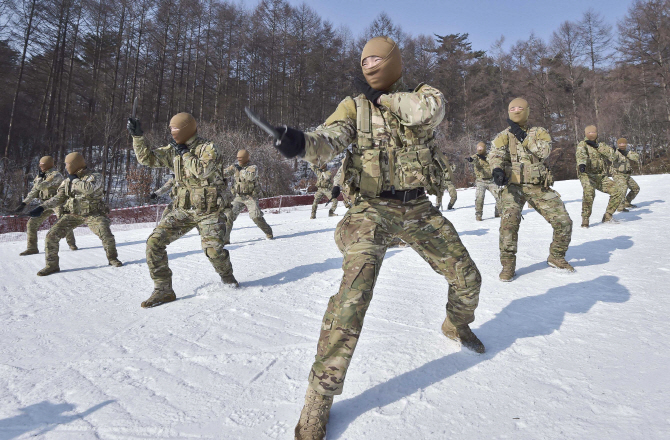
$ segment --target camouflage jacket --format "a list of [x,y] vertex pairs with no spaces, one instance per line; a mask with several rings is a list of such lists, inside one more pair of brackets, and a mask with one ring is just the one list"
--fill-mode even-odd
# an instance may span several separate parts
[[33,181],[33,186],[26,197],[22,202],[27,204],[31,202],[32,200],[37,198],[41,201],[45,201],[56,195],[58,189],[64,179],[61,173],[56,170],[53,168],[47,171],[45,177],[36,176]]
[[325,171],[315,166],[311,166],[312,171],[314,172],[317,177],[317,181],[316,184],[317,188],[327,190],[331,190],[333,185],[331,183],[331,178],[332,174],[330,170],[326,169]]
[[449,164],[448,159],[445,157],[444,159],[447,165],[446,169],[444,170],[443,181],[452,181],[453,176],[453,172],[454,172],[456,168],[456,164]]
[[620,150],[612,148],[610,148],[611,154],[611,160],[610,158],[612,164],[611,169],[613,175],[618,174],[631,174],[633,170],[632,167],[632,162],[639,162],[639,154],[636,152],[628,150],[626,155],[622,154]]
[[597,148],[595,148],[586,143],[587,139],[585,138],[576,146],[576,160],[578,175],[579,173],[579,165],[585,165],[586,169],[586,174],[605,174],[605,164],[603,160],[603,157],[607,158],[611,160],[613,151],[607,144],[600,142]]
[[227,195],[227,187],[222,168],[222,157],[217,147],[212,143],[200,138],[196,135],[185,142],[190,150],[181,155],[170,145],[151,150],[146,145],[143,136],[133,136],[133,147],[139,163],[153,168],[164,167],[168,168],[175,173],[174,179],[173,200],[175,207],[187,210],[194,210],[199,214],[208,214],[217,211],[229,203],[230,199]]
[[258,198],[260,195],[260,186],[258,180],[258,170],[256,165],[247,164],[239,169],[236,167],[240,166],[234,164],[224,169],[223,174],[225,178],[234,177],[233,189],[233,193],[237,195],[250,195],[254,198]]
[[62,206],[65,212],[82,216],[106,214],[109,211],[103,199],[104,195],[104,181],[100,173],[92,172],[85,168],[77,173],[77,178],[71,181],[68,179],[64,179],[58,188],[56,195],[40,205],[46,209],[53,209]]
[[473,160],[472,162],[475,176],[477,181],[492,180],[492,170],[487,158],[482,159],[479,155],[475,154],[470,156]]
[[552,141],[548,132],[542,127],[522,128],[527,131],[527,135],[523,142],[519,142],[508,127],[497,135],[492,144],[492,148],[488,155],[488,159],[491,169],[500,168],[504,171],[511,184],[550,184],[550,174],[544,164],[544,160],[550,155],[552,147]]
[[445,115],[444,98],[440,91],[427,85],[420,85],[412,91],[404,92],[401,78],[391,88],[389,93],[381,96],[379,108],[375,106],[362,95],[345,98],[325,123],[312,132],[305,134],[305,160],[317,166],[321,166],[352,145],[345,161],[348,165],[343,172],[344,178],[361,197],[377,198],[381,192],[393,189],[402,190],[423,187],[436,194],[440,188],[443,174],[447,167],[445,159],[434,141],[434,130],[440,123]]
[[154,192],[158,198],[168,193],[173,189],[175,182],[175,181],[174,177],[172,177],[162,186],[157,190]]

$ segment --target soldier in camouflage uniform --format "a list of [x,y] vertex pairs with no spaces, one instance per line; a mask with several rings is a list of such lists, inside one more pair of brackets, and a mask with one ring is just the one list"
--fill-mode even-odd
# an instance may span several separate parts
[[83,156],[76,151],[65,156],[65,164],[68,178],[62,181],[55,195],[30,212],[30,217],[39,218],[45,211],[64,206],[64,212],[48,232],[45,241],[45,254],[46,266],[37,273],[38,276],[46,276],[60,271],[58,253],[60,240],[68,235],[75,228],[84,224],[101,239],[109,264],[116,267],[122,267],[122,263],[118,258],[114,236],[110,228],[110,221],[107,215],[109,211],[103,199],[104,193],[104,182],[102,175],[88,170]]
[[[54,168],[54,159],[50,156],[45,156],[40,159],[39,166],[40,171],[33,181],[33,187],[14,213],[21,213],[24,209],[32,200],[37,198],[42,202],[46,201],[56,195],[58,188],[64,179],[61,173]],[[53,210],[51,209],[46,210],[38,217],[31,217],[27,223],[27,249],[19,254],[22,256],[30,255],[39,253],[37,242],[37,232],[42,223],[55,213],[58,219],[63,215],[63,207],[58,207]],[[78,250],[73,231],[69,231],[66,236],[66,240],[71,250]]]
[[170,120],[170,129],[173,139],[169,145],[152,150],[147,147],[139,119],[132,118],[128,119],[128,129],[133,138],[133,148],[140,164],[156,168],[165,167],[174,172],[175,178],[173,209],[159,223],[147,240],[146,259],[154,285],[154,289],[150,297],[141,304],[142,308],[153,307],[176,299],[176,295],[172,288],[172,272],[168,265],[167,246],[196,227],[200,233],[202,249],[224,284],[237,287],[228,251],[224,249],[223,238],[226,232],[226,217],[223,211],[228,205],[227,185],[222,173],[221,153],[214,144],[197,136],[197,127],[195,119],[189,113],[179,113]]
[[329,211],[329,217],[336,216],[335,212],[338,202],[337,197],[333,198],[333,185],[331,181],[332,172],[327,169],[327,164],[324,164],[320,167],[312,166],[310,167],[317,177],[317,183],[316,181],[317,190],[314,197],[310,219],[315,219],[319,202],[325,197],[328,201],[332,199],[332,204]]
[[362,329],[364,317],[372,298],[373,290],[386,251],[395,236],[402,238],[448,282],[446,316],[441,331],[451,339],[460,340],[463,346],[480,353],[486,349],[469,327],[478,303],[481,276],[453,226],[431,203],[425,192],[436,194],[441,187],[447,164],[436,143],[434,131],[445,115],[445,99],[440,91],[423,83],[408,92],[401,78],[402,70],[399,47],[389,37],[375,37],[365,45],[361,58],[361,66],[368,83],[358,80],[363,93],[355,97],[346,97],[322,126],[309,134],[284,126],[277,128],[282,137],[277,147],[285,157],[301,156],[308,162],[321,166],[346,149],[344,176],[356,194],[354,205],[339,223],[335,233],[335,241],[343,255],[343,277],[338,293],[330,298],[322,323],[315,361],[311,367],[305,404],[295,431],[295,439],[323,439],[334,395],[341,395],[346,374]]
[[627,212],[629,207],[634,208],[638,206],[632,204],[632,200],[636,197],[640,190],[639,186],[631,176],[633,170],[632,163],[639,161],[639,155],[636,151],[627,151],[627,141],[624,137],[617,140],[618,149],[612,161],[612,171],[614,180],[623,190],[624,194],[629,188],[630,190],[621,203],[618,208],[619,211]]
[[[154,192],[152,192],[149,196],[151,200],[155,200],[172,191],[175,181],[173,175],[164,185]],[[172,210],[173,206],[172,200],[165,208],[161,216],[161,220]]]
[[233,224],[242,210],[247,207],[251,219],[266,235],[266,239],[273,239],[273,231],[264,218],[263,213],[259,206],[258,201],[261,189],[258,179],[258,170],[256,165],[249,164],[250,155],[247,150],[242,149],[238,151],[237,156],[238,163],[227,167],[223,172],[225,178],[234,177],[233,190],[235,197],[232,203],[232,208],[231,215],[227,215],[227,229],[225,242],[229,244],[229,239]]
[[488,156],[494,181],[498,186],[503,187],[501,194],[502,212],[499,243],[500,251],[500,258],[503,268],[499,276],[501,281],[512,281],[515,275],[516,258],[519,226],[521,221],[521,213],[526,202],[550,223],[554,231],[547,262],[550,266],[572,272],[574,268],[565,260],[565,255],[571,240],[572,222],[562,201],[559,193],[549,188],[553,183],[553,176],[543,163],[551,151],[551,137],[543,127],[529,127],[527,123],[529,112],[528,104],[523,98],[515,98],[508,106],[509,126],[494,139],[492,148]]
[[486,145],[482,142],[477,143],[477,150],[476,154],[466,158],[467,161],[473,164],[474,171],[476,179],[476,192],[475,207],[476,221],[482,221],[483,208],[484,204],[485,194],[487,190],[493,195],[496,203],[494,213],[495,217],[499,217],[501,209],[500,205],[499,188],[493,181],[490,165],[487,159],[486,152]]
[[[442,179],[442,183],[443,185],[436,195],[437,201],[437,207],[440,211],[442,208],[442,201],[443,195],[445,190],[447,190],[450,196],[450,201],[447,207],[447,210],[451,210],[456,202],[457,200],[457,191],[455,186],[452,181],[453,174],[452,174],[455,170],[455,163],[447,166]],[[447,160],[445,156],[445,161]]]
[[608,222],[624,197],[625,189],[606,176],[603,157],[612,160],[615,152],[606,144],[602,142],[597,142],[598,137],[597,128],[592,125],[585,128],[585,139],[578,144],[576,150],[576,159],[578,176],[583,188],[582,215],[582,222],[581,227],[588,228],[596,189],[609,195],[609,200],[603,220]]

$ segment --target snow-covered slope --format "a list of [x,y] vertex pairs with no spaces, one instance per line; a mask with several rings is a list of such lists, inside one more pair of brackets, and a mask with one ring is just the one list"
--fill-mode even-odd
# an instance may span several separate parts
[[[642,189],[633,211],[616,215],[620,224],[601,225],[607,195],[597,193],[591,229],[580,229],[581,187],[576,180],[556,184],[576,225],[567,257],[578,272],[562,273],[545,265],[552,228],[528,206],[521,227],[516,281],[502,284],[498,279],[498,220],[493,218],[493,199],[488,195],[483,222],[474,222],[474,190],[460,191],[455,211],[444,212],[456,227],[483,275],[481,299],[473,329],[488,348],[484,356],[470,353],[440,334],[448,286],[411,248],[389,250],[343,392],[334,402],[328,439],[670,439],[670,302],[668,295],[670,268],[668,231],[670,175],[636,177]],[[79,235],[80,251],[72,252],[61,246],[61,273],[44,278],[34,275],[44,265],[44,254],[19,258],[24,242],[0,243],[0,439],[42,438],[47,439],[290,439],[301,408],[321,322],[329,296],[337,292],[341,274],[341,257],[332,238],[337,221],[322,210],[310,221],[308,207],[287,213],[266,215],[278,238],[268,242],[245,214],[236,223],[229,248],[236,276],[244,288],[226,290],[204,256],[195,230],[168,248],[178,301],[150,310],[139,308],[152,289],[144,254],[149,229],[116,232],[122,268],[108,267],[99,239],[92,235]]]

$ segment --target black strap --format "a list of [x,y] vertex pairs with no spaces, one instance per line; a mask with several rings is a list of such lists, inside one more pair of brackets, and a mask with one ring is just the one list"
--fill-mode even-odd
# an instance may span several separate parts
[[402,201],[404,203],[414,200],[426,194],[423,187],[410,190],[397,190],[393,192],[391,191],[381,191],[379,198],[398,200]]

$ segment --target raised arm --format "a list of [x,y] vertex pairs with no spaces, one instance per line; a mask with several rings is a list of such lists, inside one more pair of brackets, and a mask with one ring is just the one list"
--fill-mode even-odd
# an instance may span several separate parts
[[334,113],[327,119],[325,123],[312,132],[305,134],[305,151],[304,160],[314,165],[319,166],[326,163],[338,154],[345,150],[348,146],[356,140],[356,105],[354,101],[351,97],[346,97],[338,106]]
[[174,149],[170,146],[163,147],[152,150],[145,144],[144,136],[133,136],[133,146],[137,159],[140,164],[154,168],[167,167],[173,170]]
[[382,95],[379,99],[380,104],[385,107],[392,113],[398,117],[403,125],[410,126],[427,126],[431,128],[437,127],[443,119],[445,115],[444,97],[440,91],[428,85],[422,85],[416,91],[410,92],[400,92]]

